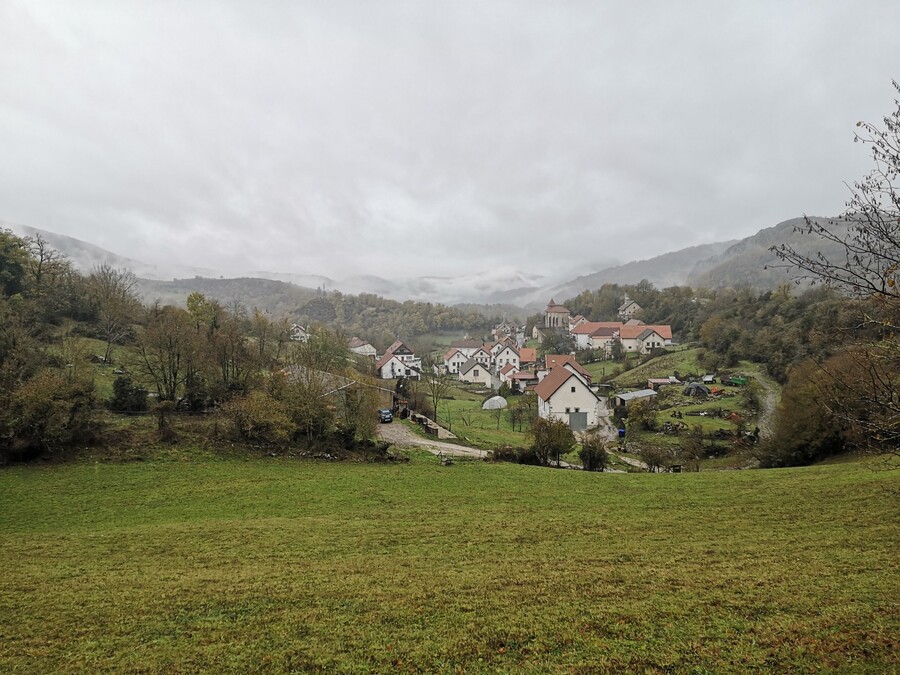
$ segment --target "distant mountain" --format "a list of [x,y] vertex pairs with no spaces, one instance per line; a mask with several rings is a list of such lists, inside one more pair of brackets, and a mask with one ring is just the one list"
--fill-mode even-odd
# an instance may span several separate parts
[[719,254],[736,243],[736,239],[730,241],[694,246],[645,260],[635,261],[604,269],[589,275],[582,276],[551,289],[555,297],[572,297],[586,290],[600,288],[604,283],[636,284],[645,279],[660,288],[684,284],[697,262]]
[[[561,299],[573,297],[585,290],[594,290],[606,283],[636,284],[645,278],[660,288],[676,285],[706,286],[712,288],[744,285],[759,289],[771,288],[790,279],[785,270],[765,268],[779,262],[768,248],[787,242],[803,252],[836,254],[819,239],[796,233],[793,228],[804,223],[802,218],[795,218],[765,229],[745,239],[694,246],[647,259],[603,267],[598,271],[563,282],[510,267],[498,268],[475,274],[439,277],[435,276],[389,279],[373,275],[360,275],[341,280],[313,274],[255,271],[229,284],[214,284],[216,291],[207,293],[216,298],[221,291],[227,299],[239,298],[250,306],[257,293],[284,296],[279,305],[303,304],[315,289],[354,294],[368,293],[400,301],[410,300],[450,305],[466,304],[514,306],[530,309],[543,307],[550,297]],[[69,257],[79,270],[87,272],[100,263],[128,268],[145,281],[141,287],[146,298],[174,301],[188,288],[198,290],[205,286],[203,280],[187,283],[196,278],[228,281],[222,271],[206,268],[155,265],[118,255],[81,240],[32,227],[0,224],[23,236],[41,235],[54,247]],[[300,292],[296,299],[262,283],[263,279],[290,284]],[[177,283],[162,285],[148,282],[174,279]]]
[[[794,218],[765,229],[730,246],[720,253],[697,263],[686,279],[687,285],[710,288],[746,286],[760,290],[770,289],[791,280],[790,272],[777,266],[780,262],[775,254],[768,249],[787,243],[803,254],[815,255],[820,252],[832,259],[839,259],[843,254],[843,248],[815,236],[794,231],[796,227],[802,228],[805,223],[804,218]],[[847,225],[835,219],[816,217],[810,217],[812,221],[822,224],[834,221],[837,231],[846,232]]]

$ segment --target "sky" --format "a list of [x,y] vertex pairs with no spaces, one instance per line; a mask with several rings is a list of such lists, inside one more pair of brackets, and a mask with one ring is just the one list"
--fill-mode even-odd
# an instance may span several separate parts
[[837,215],[845,206],[847,186],[872,167],[866,148],[852,142],[857,120],[880,121],[895,106],[892,79],[900,79],[899,2],[690,2],[310,1],[0,1],[0,220],[74,236],[144,262],[188,264],[236,272],[258,270],[343,277],[362,274],[396,277],[469,274],[501,269],[565,278],[617,261],[641,259],[693,245],[744,237],[798,215]]

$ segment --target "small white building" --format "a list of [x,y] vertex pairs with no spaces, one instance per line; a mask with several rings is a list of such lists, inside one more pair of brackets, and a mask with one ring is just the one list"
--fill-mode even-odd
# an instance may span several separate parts
[[498,373],[499,380],[501,384],[505,383],[511,380],[514,375],[519,372],[518,367],[512,364],[507,364],[500,369]]
[[290,340],[296,341],[307,342],[309,338],[309,329],[298,324],[292,324],[290,331]]
[[619,338],[625,352],[647,354],[656,348],[664,348],[672,345],[672,333],[670,325],[645,325],[624,325],[619,331]]
[[416,357],[411,349],[398,339],[388,349],[376,364],[375,369],[378,376],[382,379],[391,379],[399,377],[410,377],[418,379],[422,370],[421,359]]
[[558,364],[534,389],[538,399],[538,414],[541,418],[563,420],[574,430],[583,430],[599,426],[602,416],[607,414],[605,404],[588,386],[579,375]]

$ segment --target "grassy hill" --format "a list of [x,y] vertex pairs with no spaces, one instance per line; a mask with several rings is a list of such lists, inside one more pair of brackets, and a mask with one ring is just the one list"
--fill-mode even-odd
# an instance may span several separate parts
[[281,459],[204,459],[115,464],[83,463],[8,468],[0,472],[0,672],[200,671],[228,672],[448,670],[493,671],[805,671],[825,669],[884,673],[900,667],[896,550],[900,545],[895,472],[875,472],[862,463],[784,470],[664,475],[609,475],[471,462],[442,468],[430,455],[402,465],[320,463]]

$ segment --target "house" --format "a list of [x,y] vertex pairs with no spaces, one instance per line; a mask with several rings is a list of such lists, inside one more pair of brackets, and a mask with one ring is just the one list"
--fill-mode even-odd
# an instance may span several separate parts
[[413,379],[420,379],[421,375],[421,360],[409,361],[404,361],[398,355],[387,353],[376,363],[376,374],[382,379],[392,379],[401,377],[405,377]]
[[447,373],[457,375],[459,374],[459,369],[469,358],[457,348],[451,348],[444,356],[444,363]]
[[518,349],[519,359],[519,364],[520,368],[534,364],[537,362],[537,350],[533,348],[528,348],[522,347]]
[[572,329],[571,334],[576,342],[576,348],[581,350],[588,349],[595,349],[604,348],[608,340],[612,338],[623,325],[621,322],[585,322]]
[[499,380],[501,384],[508,382],[512,376],[519,372],[518,367],[510,363],[502,367],[498,373]]
[[473,358],[469,358],[459,369],[459,377],[460,381],[468,383],[477,383],[488,387],[492,387],[492,376],[489,368]]
[[518,371],[513,374],[507,376],[507,380],[509,383],[512,390],[523,394],[529,387],[534,387],[538,382],[538,378],[535,373],[528,371]]
[[619,338],[625,351],[646,354],[656,348],[663,348],[672,345],[672,333],[670,325],[623,325],[619,332]]
[[570,333],[578,326],[588,322],[588,321],[583,315],[579,314],[573,317],[570,317],[569,322],[569,331]]
[[483,349],[485,344],[481,341],[467,337],[465,339],[452,341],[450,347],[457,349],[467,357],[471,356],[478,349]]
[[357,337],[353,337],[349,343],[349,348],[352,353],[371,358],[375,358],[377,353],[375,347]]
[[298,324],[292,324],[290,331],[290,340],[295,341],[307,342],[309,338],[309,329],[302,326]]
[[573,430],[580,431],[600,425],[601,416],[607,412],[604,403],[589,387],[578,374],[558,364],[550,372],[533,390],[538,398],[538,414],[541,418],[564,420]]
[[507,365],[512,365],[519,369],[520,365],[520,360],[518,351],[510,345],[504,345],[501,349],[495,352],[493,361],[495,370],[498,370]]
[[641,306],[629,298],[627,294],[625,294],[623,303],[619,307],[617,311],[618,316],[622,321],[626,321],[634,317],[638,313],[642,311]]
[[398,377],[410,377],[418,379],[422,371],[421,359],[416,358],[412,350],[400,340],[396,340],[377,362],[375,368],[377,376],[383,379],[392,379]]
[[498,341],[505,337],[511,337],[514,339],[519,330],[517,325],[507,320],[504,320],[493,328],[491,334],[494,339]]
[[490,352],[481,347],[475,350],[470,354],[469,358],[473,359],[489,370],[493,360]]
[[636,400],[640,400],[649,399],[658,395],[658,393],[651,389],[646,389],[632,392],[628,392],[616,395],[616,406],[626,406]]

